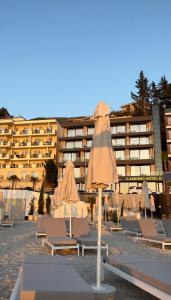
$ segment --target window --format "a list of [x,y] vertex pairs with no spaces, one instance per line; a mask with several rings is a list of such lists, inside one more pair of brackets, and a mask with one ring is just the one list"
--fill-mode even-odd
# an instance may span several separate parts
[[139,143],[139,138],[135,138],[137,137],[133,138],[130,138],[130,145],[138,145]]
[[74,137],[75,135],[75,130],[71,129],[68,129],[68,137]]
[[125,139],[117,139],[116,141],[116,145],[125,145]]
[[148,175],[146,176],[151,175],[150,172],[150,166],[148,165],[144,166],[146,165],[142,166],[140,166],[140,175]]
[[149,149],[141,149],[140,152],[140,159],[149,159],[150,157]]
[[85,155],[85,159],[89,159],[90,153],[91,152],[85,152],[84,157]]
[[143,149],[139,150],[130,150],[130,159],[148,159],[150,158],[149,149]]
[[130,159],[139,159],[139,150],[130,150]]
[[74,148],[74,142],[66,142],[66,147],[67,149],[72,148]]
[[78,136],[82,136],[83,134],[83,129],[76,129],[75,131],[75,135]]
[[75,148],[82,148],[82,141],[75,141]]
[[125,166],[117,166],[117,171],[119,176],[125,176]]
[[116,128],[116,132],[119,133],[125,133],[125,126],[124,125],[122,126],[117,126]]
[[94,133],[94,128],[90,127],[89,129],[88,127],[88,135],[93,135]]
[[115,155],[116,159],[120,160],[124,160],[125,158],[125,156],[124,151],[115,151]]
[[125,133],[125,125],[121,125],[117,126],[112,126],[111,129],[111,133],[114,134],[121,133]]
[[81,177],[80,173],[81,174],[80,172],[80,168],[74,168],[74,174],[76,178]]
[[150,174],[150,167],[149,165],[145,165],[143,166],[131,166],[131,176],[141,176],[145,175],[149,176]]
[[63,158],[64,161],[71,160],[71,161],[75,161],[76,159],[76,153],[72,152],[74,153],[64,153]]
[[78,128],[76,129],[68,129],[68,137],[81,136],[83,135],[83,129],[82,128]]
[[149,138],[150,137],[140,137],[140,142],[141,146],[143,144],[149,144],[150,143]]
[[147,131],[147,127],[146,124],[132,124],[134,125],[130,125],[130,132],[146,132]]
[[87,140],[87,147],[91,147],[92,145],[92,140]]
[[66,149],[77,148],[82,148],[82,141],[74,141],[70,142],[66,142]]

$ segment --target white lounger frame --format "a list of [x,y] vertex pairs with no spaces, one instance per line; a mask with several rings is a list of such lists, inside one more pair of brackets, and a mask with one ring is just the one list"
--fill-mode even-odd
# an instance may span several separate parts
[[46,233],[44,233],[36,232],[36,239],[38,236],[42,236],[46,237]]
[[137,237],[133,240],[135,241],[138,240],[147,241],[151,243],[155,243],[163,245],[162,246],[162,250],[165,250],[165,246],[171,246],[171,242],[166,242],[152,239],[143,237]]
[[104,263],[104,267],[122,278],[128,281],[145,291],[151,294],[159,299],[164,300],[169,300],[171,299],[171,295],[168,294],[160,290],[145,282],[130,275],[111,265],[107,263]]
[[47,240],[49,239],[42,239],[42,245],[44,246],[45,244],[49,246],[51,249],[51,255],[54,255],[54,251],[57,250],[72,249],[77,249],[78,257],[79,255],[79,246],[78,242],[76,245],[62,245],[64,246],[60,245],[61,246],[54,245]]
[[[79,245],[82,249],[82,253],[81,251],[82,255],[83,257],[84,255],[84,251],[87,249],[97,249],[97,246],[86,245],[82,243],[79,243]],[[106,251],[106,253],[107,257],[109,252],[108,248],[108,244],[104,244],[106,245],[101,245],[101,249],[105,249]]]
[[1,226],[4,227],[13,227],[14,225],[14,223],[3,223],[2,221]]

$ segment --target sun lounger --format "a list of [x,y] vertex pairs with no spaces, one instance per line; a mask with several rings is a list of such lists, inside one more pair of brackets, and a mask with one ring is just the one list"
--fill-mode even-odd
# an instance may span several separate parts
[[170,246],[171,244],[171,238],[158,234],[157,230],[152,219],[141,219],[140,218],[139,223],[141,229],[142,235],[143,236],[135,238],[138,240],[147,241],[153,243],[161,244],[162,246],[162,250],[166,249],[165,248],[165,246]]
[[167,219],[164,219],[162,220],[165,231],[167,236],[170,237],[171,237],[171,220]]
[[46,255],[33,255],[26,258],[22,267],[19,278],[17,286],[15,284],[15,291],[19,290],[18,291],[18,298],[14,297],[17,293],[12,293],[10,300],[48,300],[46,299],[54,300],[58,299],[63,300],[85,300],[87,299],[94,300],[94,294],[92,290],[88,285],[81,277],[73,268],[70,264],[68,260],[64,257],[57,255],[55,257],[51,257]]
[[132,234],[137,236],[141,236],[142,234],[141,229],[139,223],[137,219],[133,220],[127,220],[127,227],[128,228],[124,229],[124,232]]
[[47,219],[51,217],[50,216],[44,215],[40,217],[39,217],[37,221],[36,237],[41,236],[46,236],[46,235]]
[[63,249],[77,249],[78,254],[79,256],[79,245],[76,240],[68,237],[66,228],[65,219],[63,218],[49,218],[47,221],[47,225],[46,238],[43,239],[43,245],[45,244],[49,246],[51,249],[51,254],[54,255],[54,251],[56,250]]
[[105,268],[142,289],[158,298],[163,300],[167,300],[171,299],[171,263],[163,263],[159,261],[155,260],[151,258],[146,258],[140,255],[132,254],[114,254],[109,256],[105,259],[104,266]]
[[1,221],[1,226],[4,227],[10,227],[14,226],[14,220],[10,219],[5,219]]
[[104,224],[104,228],[107,230],[112,231],[110,232],[115,231],[122,230],[122,226],[118,225],[119,224],[114,224],[114,222],[112,221],[105,221]]
[[[76,239],[78,241],[79,245],[82,249],[82,256],[84,256],[84,253],[85,249],[97,249],[97,239],[96,237],[92,237],[90,232],[90,228],[88,224],[88,220],[85,218],[72,218],[72,232],[74,239]],[[103,240],[102,242],[101,249],[107,250],[106,251],[107,256],[108,254],[108,244],[106,244]]]

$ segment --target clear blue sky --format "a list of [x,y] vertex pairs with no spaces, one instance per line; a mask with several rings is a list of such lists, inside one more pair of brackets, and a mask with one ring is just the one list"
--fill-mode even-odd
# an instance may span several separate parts
[[135,91],[135,82],[139,75],[140,69],[144,71],[149,80],[158,83],[162,75],[166,75],[167,80],[171,83],[171,0],[59,0],[0,0],[0,107],[5,106],[13,116],[20,114],[28,118],[40,116],[69,116],[88,115],[92,114],[98,101],[102,99],[114,110],[119,109],[120,105],[127,103],[131,100],[130,95],[131,90]]

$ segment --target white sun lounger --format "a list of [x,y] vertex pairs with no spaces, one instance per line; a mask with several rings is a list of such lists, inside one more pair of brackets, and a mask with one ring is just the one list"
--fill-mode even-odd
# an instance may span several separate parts
[[[88,220],[85,218],[72,218],[72,230],[73,238],[77,240],[81,249],[82,249],[82,256],[84,256],[84,253],[86,249],[93,250],[93,249],[97,250],[97,238],[90,235],[90,228],[88,224]],[[101,249],[106,251],[107,256],[108,254],[108,244],[103,241],[102,241],[101,245]]]
[[42,239],[42,245],[48,245],[51,249],[51,254],[54,255],[55,250],[73,249],[77,249],[78,256],[79,254],[79,246],[78,242],[74,239],[68,237],[67,234],[65,219],[63,218],[49,218],[47,221],[47,227],[46,238]]
[[117,275],[122,278],[130,282],[140,288],[153,295],[159,299],[164,300],[171,300],[171,263],[164,263],[155,260],[151,258],[146,258],[140,255],[132,254],[114,254],[108,256],[105,260],[104,267]]
[[171,237],[168,237],[158,234],[156,227],[155,227],[153,219],[140,219],[139,222],[140,227],[142,232],[142,236],[140,237],[136,237],[135,240],[147,241],[148,242],[152,243],[161,244],[162,246],[162,250],[166,249],[165,248],[165,246],[171,246]]

